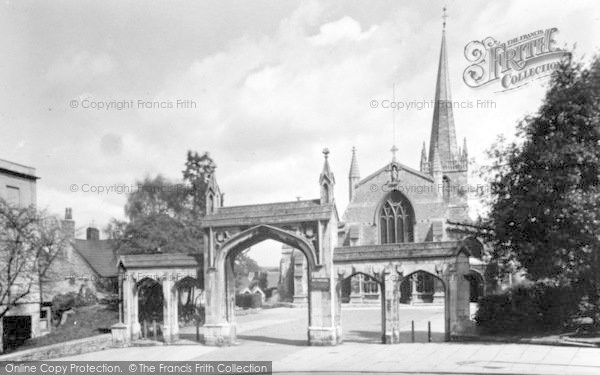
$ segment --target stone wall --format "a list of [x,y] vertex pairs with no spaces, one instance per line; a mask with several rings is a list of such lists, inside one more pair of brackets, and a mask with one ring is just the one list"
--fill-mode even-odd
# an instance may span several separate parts
[[0,360],[5,361],[37,361],[63,357],[98,351],[113,347],[111,334],[103,334],[82,339],[59,343],[41,347],[24,350],[0,356]]

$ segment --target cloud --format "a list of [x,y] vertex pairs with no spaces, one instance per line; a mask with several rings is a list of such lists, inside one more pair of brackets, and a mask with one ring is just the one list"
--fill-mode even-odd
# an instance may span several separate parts
[[73,83],[74,81],[85,82],[89,81],[101,76],[105,76],[114,71],[116,65],[112,58],[105,54],[98,54],[94,55],[86,51],[80,51],[75,53],[68,53],[57,58],[49,68],[47,74],[48,81],[52,83]]

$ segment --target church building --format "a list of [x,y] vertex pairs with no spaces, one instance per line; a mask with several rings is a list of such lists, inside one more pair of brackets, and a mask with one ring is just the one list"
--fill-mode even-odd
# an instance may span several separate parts
[[[414,252],[421,252],[426,256],[428,250],[445,241],[463,240],[462,236],[452,232],[450,222],[469,222],[467,193],[468,189],[468,154],[466,137],[463,141],[462,147],[458,145],[453,114],[444,27],[442,36],[429,145],[423,144],[418,169],[402,163],[396,159],[397,146],[392,147],[392,160],[367,176],[361,179],[357,150],[353,147],[349,171],[349,203],[342,217],[338,234],[338,250],[357,247],[366,254],[372,253],[373,264],[377,260],[382,246],[393,248],[395,244],[414,243]],[[400,285],[401,303],[418,304],[444,304],[444,287],[439,279],[424,272],[416,272]],[[306,301],[306,269],[304,256],[297,250],[284,248],[281,267],[283,288],[294,302],[302,303]],[[342,302],[357,303],[378,303],[381,299],[381,285],[366,275],[359,273],[343,281],[341,293]],[[472,303],[483,294],[482,262],[472,257],[470,278]]]

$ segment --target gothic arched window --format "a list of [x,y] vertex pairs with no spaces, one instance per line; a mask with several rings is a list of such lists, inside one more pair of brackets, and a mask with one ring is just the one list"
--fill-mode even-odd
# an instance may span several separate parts
[[413,232],[414,214],[409,202],[399,191],[393,191],[382,205],[379,216],[380,236],[382,244],[390,243],[413,242]]

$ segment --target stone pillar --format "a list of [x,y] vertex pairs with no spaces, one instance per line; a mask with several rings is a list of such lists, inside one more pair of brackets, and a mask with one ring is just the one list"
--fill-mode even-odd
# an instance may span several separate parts
[[363,303],[364,292],[363,291],[362,274],[357,274],[350,278],[351,288],[350,303],[359,304]]
[[172,332],[173,313],[172,304],[173,306],[172,297],[172,281],[170,277],[166,277],[166,278],[162,280],[163,302],[163,318],[162,333],[164,342],[168,343],[173,341]]
[[419,303],[421,298],[420,294],[417,290],[418,282],[418,274],[414,273],[411,277],[410,279],[412,291],[411,292],[411,299],[410,304],[412,305],[417,304]]
[[126,326],[127,336],[132,340],[139,339],[140,331],[140,325],[138,319],[138,310],[137,289],[135,281],[129,273],[125,272],[123,275],[122,287],[123,309],[123,322]]
[[293,254],[294,264],[294,290],[293,303],[300,304],[308,304],[308,286],[307,273],[308,271],[307,262],[304,255],[299,250],[294,250]]
[[[219,346],[230,345],[234,343],[236,338],[236,326],[234,318],[234,311],[230,309],[235,305],[235,295],[231,296],[231,289],[227,288],[228,284],[235,286],[232,274],[229,278],[229,282],[226,282],[226,273],[229,266],[223,259],[223,264],[215,264],[215,267],[208,267],[208,263],[205,260],[205,270],[206,322],[204,326],[204,334],[203,341],[205,345],[214,346]],[[233,304],[230,302],[233,297]],[[221,268],[221,272],[216,271]]]
[[139,320],[139,289],[137,285],[136,280],[132,279],[131,282],[132,309],[133,307],[132,314],[131,335],[134,340],[141,338],[141,328]]
[[454,336],[458,336],[469,333],[474,329],[474,325],[470,318],[470,304],[469,300],[470,292],[470,286],[466,276],[469,271],[468,257],[465,254],[461,253],[457,256],[456,263],[449,265],[447,292],[446,302],[449,306],[449,333],[450,339]]
[[308,335],[309,345],[314,346],[324,346],[335,345],[342,340],[337,334],[342,328],[335,325],[340,322],[337,314],[337,310],[335,307],[337,295],[331,276],[324,271],[325,267],[321,267],[321,271],[312,272],[311,275],[309,298],[309,320]]
[[171,294],[172,308],[172,314],[171,331],[172,341],[177,341],[179,338],[179,320],[178,313],[179,295],[178,290],[174,282],[171,290],[172,296]]
[[386,273],[383,278],[384,282],[384,307],[385,311],[384,328],[384,335],[383,340],[385,344],[395,344],[400,342],[399,290],[399,287],[397,279],[394,274]]

